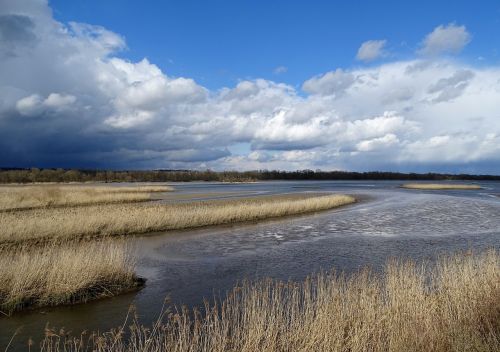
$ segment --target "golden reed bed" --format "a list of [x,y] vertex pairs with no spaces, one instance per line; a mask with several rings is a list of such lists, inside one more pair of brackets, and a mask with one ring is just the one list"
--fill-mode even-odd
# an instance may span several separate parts
[[469,184],[453,184],[435,183],[437,184],[429,183],[408,183],[401,186],[403,188],[409,189],[430,190],[478,190],[482,188],[479,185]]
[[135,234],[162,231],[183,229],[248,221],[252,221],[330,209],[355,202],[355,197],[340,195],[306,196],[300,195],[264,197],[249,199],[224,200],[188,203],[168,204],[125,204],[90,206],[75,208],[40,209],[14,212],[0,212],[0,246],[15,245],[25,242],[29,242],[76,239]]
[[[120,204],[72,206],[57,207],[52,203],[43,208],[10,210],[0,213],[0,311],[6,314],[27,308],[84,302],[106,296],[112,296],[137,287],[141,282],[135,275],[129,254],[123,246],[111,241],[107,237],[195,227],[256,220],[328,209],[354,202],[354,197],[334,195],[295,194],[291,195],[189,203],[167,204]],[[111,195],[136,194],[138,188],[113,187],[100,189],[90,188],[93,202],[101,194]],[[64,189],[65,194],[80,194],[83,187]],[[166,191],[166,188],[153,188],[140,187],[141,191]],[[81,241],[83,239],[96,239],[100,241]],[[27,192],[25,187],[21,192]]]
[[46,329],[46,339],[41,343],[41,351],[142,351],[214,352],[237,351],[245,352],[276,351],[350,351],[396,352],[407,351],[500,351],[500,257],[494,250],[478,255],[464,253],[441,259],[437,266],[431,267],[408,262],[392,261],[387,265],[383,274],[378,275],[366,270],[348,277],[331,273],[323,273],[299,283],[266,280],[255,283],[246,282],[232,290],[224,301],[217,305],[206,304],[206,313],[173,310],[165,310],[152,326],[141,326],[135,319],[112,331],[88,333],[71,338],[58,330]]
[[141,283],[134,273],[135,263],[133,258],[125,243],[113,241],[100,242],[49,244],[39,247],[22,246],[16,249],[0,250],[0,311],[6,315],[22,309],[84,302],[98,298],[111,296],[138,287]]
[[174,189],[168,186],[119,186],[89,185],[17,185],[15,186],[0,186],[0,211],[18,210],[40,208],[57,207],[81,205],[136,202],[151,200],[151,193],[156,192],[168,192]]

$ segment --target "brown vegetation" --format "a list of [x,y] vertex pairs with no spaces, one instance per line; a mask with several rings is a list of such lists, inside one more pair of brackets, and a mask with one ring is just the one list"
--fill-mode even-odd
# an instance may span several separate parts
[[99,298],[111,296],[137,287],[140,282],[134,273],[135,264],[125,244],[120,242],[103,241],[87,243],[48,244],[42,247],[31,247],[27,246],[6,250],[0,250],[0,311],[6,314],[26,308],[49,306],[77,303]]
[[[131,258],[124,246],[111,241],[81,242],[84,238],[101,238],[110,235],[119,235],[229,223],[238,221],[255,220],[325,209],[353,202],[353,198],[345,196],[317,196],[304,194],[220,201],[173,204],[151,204],[145,205],[129,204],[87,205],[94,202],[130,201],[129,196],[148,194],[143,192],[164,192],[172,189],[162,186],[122,187],[89,186],[10,186],[1,188],[0,242],[0,312],[8,313],[26,308],[75,303],[112,295],[137,287],[138,280],[134,273]],[[79,208],[72,205],[86,205]]]
[[151,192],[168,192],[173,190],[173,187],[156,185],[152,186],[115,186],[117,187],[98,185],[34,185],[32,186],[0,186],[0,211],[30,209],[48,207],[56,207],[95,204],[120,203],[147,201],[151,199]]
[[50,329],[46,329],[46,337],[41,346],[43,351],[193,351],[249,351],[385,351],[500,351],[500,258],[497,252],[490,251],[481,255],[462,254],[443,258],[434,268],[409,262],[393,261],[388,264],[383,274],[378,275],[366,270],[350,277],[333,273],[319,274],[301,283],[266,280],[255,283],[246,283],[233,289],[221,304],[207,305],[204,314],[196,310],[192,313],[186,310],[165,311],[152,327],[141,326],[136,320],[110,332],[86,334],[73,338]]
[[430,183],[410,183],[400,186],[403,188],[409,189],[430,190],[478,190],[482,188],[479,185],[469,184],[454,184],[436,183],[438,184]]
[[260,197],[246,199],[220,200],[172,204],[146,204],[142,205],[130,204],[88,206],[77,208],[38,209],[19,212],[0,212],[0,246],[15,245],[25,242],[32,242],[52,240],[62,240],[98,237],[110,235],[123,235],[182,229],[247,221],[252,221],[330,209],[355,202],[355,198],[344,195],[330,195],[318,196],[300,194],[284,196]]

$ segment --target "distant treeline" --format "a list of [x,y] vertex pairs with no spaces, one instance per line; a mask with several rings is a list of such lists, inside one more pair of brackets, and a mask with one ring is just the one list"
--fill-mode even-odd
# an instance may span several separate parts
[[34,168],[30,169],[0,169],[0,183],[62,182],[179,182],[200,181],[245,182],[271,180],[472,180],[491,180],[500,181],[500,175],[470,175],[466,174],[410,173],[380,172],[376,171],[370,172],[322,171],[305,170],[291,171],[262,170],[241,172],[233,171],[218,172],[209,170],[204,171],[184,170],[149,170],[145,171],[135,170],[125,171],[58,169],[43,169]]

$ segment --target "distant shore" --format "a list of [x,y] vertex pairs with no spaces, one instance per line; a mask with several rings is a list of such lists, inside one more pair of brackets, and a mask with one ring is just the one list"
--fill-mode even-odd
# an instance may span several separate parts
[[358,172],[344,171],[300,170],[292,171],[270,170],[236,171],[190,170],[94,170],[36,168],[16,169],[0,168],[0,183],[75,182],[181,182],[204,181],[226,182],[230,183],[237,182],[249,182],[278,180],[282,181],[317,180],[331,181],[340,180],[384,180],[417,181],[500,181],[500,175],[447,174],[439,173],[409,173],[378,171]]

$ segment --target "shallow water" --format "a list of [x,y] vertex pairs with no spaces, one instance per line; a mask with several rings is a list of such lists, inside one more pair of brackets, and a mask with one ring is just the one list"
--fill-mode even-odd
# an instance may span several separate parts
[[[244,278],[270,277],[299,280],[314,272],[331,268],[351,272],[368,265],[379,271],[389,257],[409,257],[417,259],[432,259],[443,253],[470,248],[478,250],[490,247],[500,248],[500,197],[500,183],[480,182],[484,189],[469,191],[420,191],[397,188],[402,182],[383,181],[355,182],[300,181],[296,182],[269,182],[249,184],[228,184],[188,183],[175,185],[178,194],[195,194],[197,199],[202,199],[303,192],[329,192],[355,194],[361,199],[360,203],[335,210],[251,224],[243,224],[151,235],[132,239],[138,255],[138,273],[148,279],[146,287],[141,291],[82,305],[55,308],[17,314],[11,317],[0,317],[0,350],[5,347],[18,328],[11,350],[24,349],[30,335],[37,341],[42,337],[45,324],[49,322],[51,326],[64,327],[77,335],[83,330],[106,330],[123,324],[130,304],[135,305],[142,321],[148,323],[156,318],[166,296],[175,304],[200,305],[204,299],[222,295],[236,283]],[[185,201],[184,198],[163,201]]]

